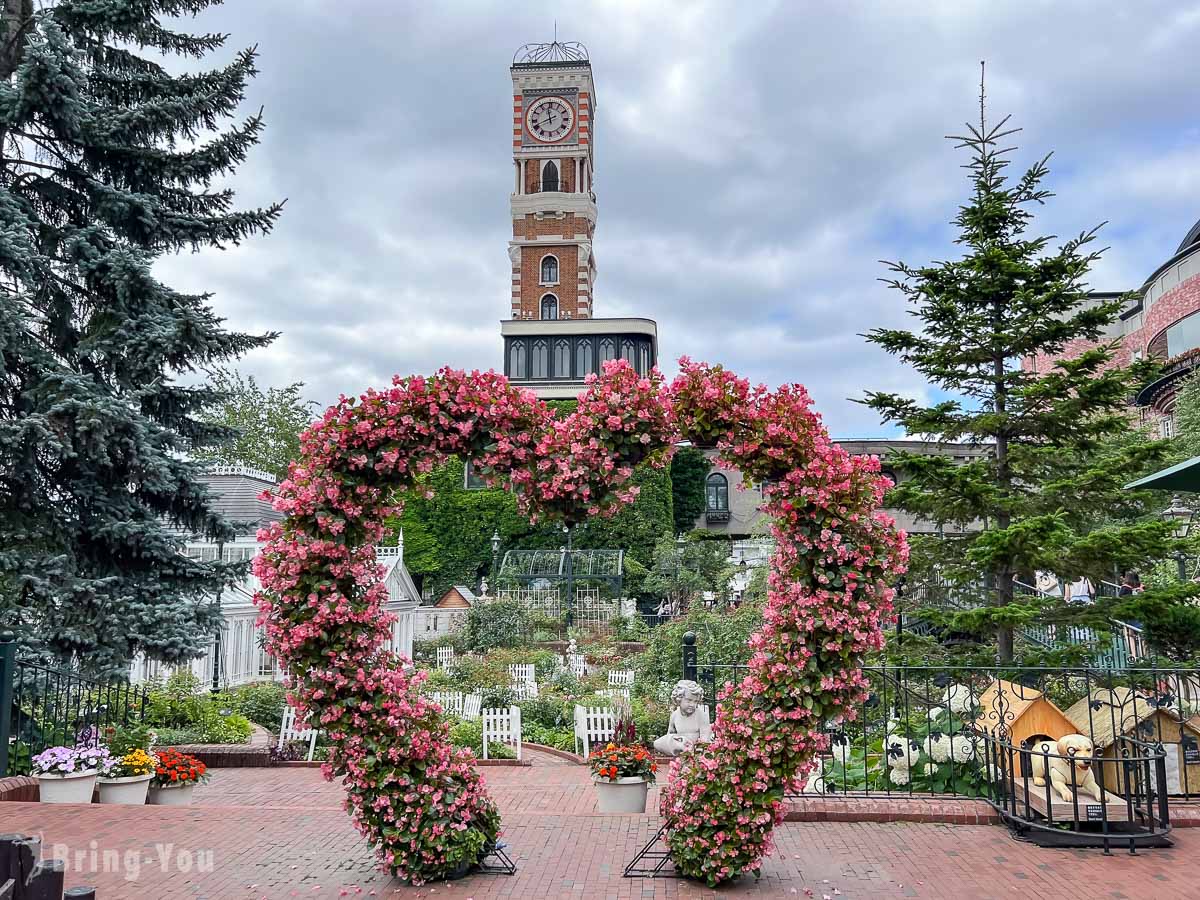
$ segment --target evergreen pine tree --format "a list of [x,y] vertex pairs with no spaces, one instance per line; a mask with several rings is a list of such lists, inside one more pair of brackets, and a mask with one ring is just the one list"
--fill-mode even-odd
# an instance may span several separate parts
[[17,628],[25,643],[100,672],[119,672],[136,652],[173,663],[200,653],[215,626],[214,597],[241,566],[188,559],[181,552],[184,534],[229,540],[232,527],[218,514],[186,453],[232,437],[228,428],[202,423],[198,414],[222,398],[212,387],[181,385],[179,376],[232,359],[274,338],[226,332],[206,296],[177,292],[153,277],[152,264],[161,254],[231,244],[270,229],[281,207],[235,211],[232,190],[221,185],[257,141],[264,123],[260,113],[230,126],[256,62],[254,50],[242,51],[227,65],[193,74],[173,74],[164,63],[170,55],[199,61],[224,43],[224,35],[176,32],[164,20],[201,13],[213,0],[58,0],[35,11],[30,3],[4,2],[6,42],[0,63],[0,234],[0,624]]
[[951,140],[970,152],[971,197],[953,220],[962,257],[921,267],[889,262],[893,277],[886,282],[902,294],[920,323],[919,330],[876,328],[866,338],[907,362],[947,398],[926,406],[891,393],[869,393],[864,402],[911,435],[985,444],[987,456],[962,466],[945,457],[897,453],[896,466],[910,477],[893,489],[887,503],[946,527],[947,537],[934,548],[945,573],[958,582],[985,584],[986,606],[969,617],[974,628],[995,633],[1001,660],[1013,659],[1013,627],[1042,614],[1039,604],[1015,599],[1014,579],[1049,570],[1064,578],[1113,579],[1114,573],[1166,555],[1172,545],[1168,526],[1149,513],[1159,501],[1154,494],[1125,492],[1122,488],[1166,452],[1162,443],[1148,440],[1131,423],[1129,403],[1135,388],[1149,373],[1144,363],[1125,368],[1114,365],[1116,345],[1105,336],[1124,301],[1089,298],[1084,279],[1100,252],[1090,250],[1097,228],[1053,248],[1053,236],[1031,237],[1032,209],[1052,196],[1043,186],[1050,157],[1038,160],[1014,182],[1005,177],[1011,149],[1002,145],[1017,130],[987,123],[982,82],[979,123]]

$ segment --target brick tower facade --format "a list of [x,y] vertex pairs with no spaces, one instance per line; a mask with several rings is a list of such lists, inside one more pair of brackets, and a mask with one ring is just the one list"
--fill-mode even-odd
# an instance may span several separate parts
[[592,243],[597,217],[593,180],[593,128],[596,103],[590,62],[579,44],[554,44],[522,48],[512,66],[514,186],[511,201],[513,231],[509,251],[512,267],[512,319],[585,319],[593,316],[593,288],[596,272]]
[[578,396],[588,375],[601,373],[606,363],[622,358],[644,374],[657,364],[657,326],[651,319],[594,317],[595,256],[592,245],[597,219],[596,197],[593,190],[595,119],[596,103],[591,64],[582,44],[556,42],[526,45],[517,52],[511,67],[513,178],[511,198],[512,238],[508,246],[511,263],[511,318],[500,321],[504,350],[504,375],[546,399],[566,399]]

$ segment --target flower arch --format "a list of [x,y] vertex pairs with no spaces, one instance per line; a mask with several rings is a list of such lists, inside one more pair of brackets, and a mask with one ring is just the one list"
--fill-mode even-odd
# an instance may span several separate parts
[[831,442],[798,385],[771,394],[723,371],[681,360],[681,375],[667,388],[657,372],[640,377],[626,361],[609,362],[601,379],[592,376],[575,412],[563,418],[498,374],[442,370],[432,377],[395,378],[390,389],[339,400],[302,438],[302,452],[274,501],[287,518],[259,535],[267,544],[253,566],[265,589],[256,598],[270,651],[289,672],[292,705],[331,737],[325,776],[342,775],[353,820],[394,875],[417,883],[450,875],[480,860],[499,835],[499,814],[467,752],[453,750],[437,706],[419,693],[422,676],[407,660],[384,650],[392,623],[381,607],[386,594],[373,553],[398,494],[451,454],[471,458],[486,481],[510,484],[527,514],[571,523],[613,511],[634,498],[633,467],[644,461],[663,465],[678,438],[717,444],[723,456],[751,478],[769,481],[767,510],[778,520],[770,599],[748,676],[719,711],[712,744],[678,762],[662,802],[676,862],[685,873],[716,883],[757,867],[780,813],[783,790],[822,747],[822,723],[830,718],[850,715],[866,689],[858,666],[863,652],[881,644],[880,625],[891,609],[890,575],[903,569],[904,540],[884,517],[872,513],[884,490],[876,460],[851,457]]

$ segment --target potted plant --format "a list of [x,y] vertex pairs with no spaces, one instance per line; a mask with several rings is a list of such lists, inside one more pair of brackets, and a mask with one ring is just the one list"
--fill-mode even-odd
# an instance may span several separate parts
[[81,747],[56,746],[43,751],[31,760],[31,770],[39,784],[39,796],[42,803],[91,803],[98,772],[108,765],[110,760],[107,749],[101,746]]
[[150,781],[154,778],[156,770],[156,759],[143,749],[135,748],[123,756],[112,758],[109,765],[101,774],[98,780],[99,788],[99,800],[100,804],[142,805],[146,803]]
[[609,743],[604,748],[592,752],[589,758],[593,781],[596,786],[598,798],[598,808],[601,813],[634,813],[645,812],[649,784],[654,783],[657,766],[651,753],[642,747]]
[[157,763],[149,795],[149,803],[153,805],[187,805],[191,804],[194,785],[208,780],[206,765],[197,758],[183,753],[173,748],[167,748],[157,753]]

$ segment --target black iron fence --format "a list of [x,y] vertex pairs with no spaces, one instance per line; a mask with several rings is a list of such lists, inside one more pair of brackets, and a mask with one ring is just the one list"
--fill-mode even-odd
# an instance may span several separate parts
[[[935,797],[992,797],[999,771],[989,763],[987,740],[1028,747],[1038,738],[1059,738],[1070,733],[1083,734],[1093,743],[1096,762],[1108,776],[1108,783],[1128,792],[1132,781],[1122,767],[1130,760],[1131,741],[1143,743],[1162,755],[1165,797],[1200,799],[1200,670],[1179,668],[1101,669],[1033,668],[875,667],[864,669],[872,690],[847,721],[826,723],[831,749],[805,784],[795,786],[796,791],[833,796]],[[748,667],[697,661],[695,644],[683,646],[684,676],[700,682],[716,718],[722,692],[740,681]]]
[[0,777],[25,771],[30,758],[50,746],[72,745],[99,737],[108,726],[117,727],[143,720],[146,701],[146,690],[125,682],[104,683],[87,678],[74,671],[49,667],[17,658],[15,637],[10,632],[0,633]]

